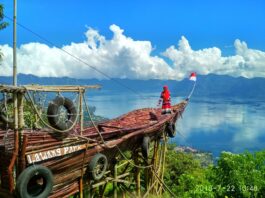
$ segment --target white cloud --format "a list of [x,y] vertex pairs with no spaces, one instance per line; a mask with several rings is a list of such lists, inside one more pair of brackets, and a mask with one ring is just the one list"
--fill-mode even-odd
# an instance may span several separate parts
[[193,71],[197,71],[197,73],[205,75],[210,73],[219,74],[224,74],[234,76],[241,76],[249,78],[256,77],[265,77],[265,52],[257,50],[249,49],[246,43],[239,40],[235,40],[234,45],[236,51],[236,55],[232,56],[224,57],[220,49],[216,47],[202,49],[196,51],[192,49],[187,39],[183,36],[182,36],[177,49],[174,45],[170,47],[162,54],[167,57],[173,61],[173,69],[179,73],[183,74],[183,76],[187,76],[189,72]]
[[[182,79],[187,76],[191,71],[195,71],[200,74],[207,74],[211,73],[224,74],[235,76],[254,77],[258,76],[265,77],[265,52],[248,48],[246,43],[236,40],[234,44],[236,51],[236,55],[227,57],[223,57],[220,49],[216,47],[208,48],[195,51],[191,47],[187,39],[182,36],[177,49],[174,45],[167,49],[159,56],[151,55],[153,48],[150,41],[138,41],[124,35],[124,30],[115,25],[111,25],[110,29],[113,33],[113,37],[108,40],[96,30],[89,28],[85,34],[87,39],[81,43],[72,43],[61,48],[52,47],[39,43],[30,43],[21,45],[18,49],[18,72],[28,74],[33,74],[39,76],[51,76],[53,77],[66,76],[77,78],[105,78],[89,66],[93,67],[114,78],[158,79]],[[0,45],[0,48],[4,54],[3,61],[1,65],[0,74],[6,76],[12,75],[12,48],[7,45]],[[88,65],[78,61],[61,50],[66,51],[76,57],[87,63]],[[164,57],[171,59],[174,63],[170,66],[164,59]]]

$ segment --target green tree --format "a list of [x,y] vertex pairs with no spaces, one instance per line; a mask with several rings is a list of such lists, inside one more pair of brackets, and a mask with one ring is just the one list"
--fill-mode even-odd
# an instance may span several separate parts
[[[1,3],[0,5],[0,30],[1,30],[7,27],[8,23],[3,21],[4,15],[3,11],[4,13],[4,7]],[[0,51],[0,62],[2,59],[3,54],[1,52],[1,48]]]
[[250,197],[262,197],[265,193],[265,151],[261,151],[253,154],[248,152],[241,154],[234,154],[226,152],[222,153],[218,161],[217,166],[213,167],[209,179],[216,188],[216,197],[222,197],[226,196],[231,197],[241,197],[245,198]]
[[173,193],[179,197],[194,197],[203,198],[207,197],[211,198],[215,196],[214,195],[211,187],[212,187],[206,176],[208,169],[202,167],[200,161],[196,160],[192,154],[189,154],[180,152],[176,152],[174,149],[175,145],[169,145],[168,151],[166,157],[166,164],[165,175],[164,180],[167,186],[169,186]]
[[4,7],[1,3],[0,5],[0,30],[1,30],[7,27],[8,25],[8,23],[3,21],[4,15]]

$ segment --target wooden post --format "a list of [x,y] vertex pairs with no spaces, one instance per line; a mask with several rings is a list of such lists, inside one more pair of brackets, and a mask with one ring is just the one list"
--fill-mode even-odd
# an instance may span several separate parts
[[[161,180],[164,181],[164,180],[163,177],[164,179],[165,165],[167,148],[167,138],[164,132],[164,143],[163,158],[162,169]],[[161,191],[161,195],[162,193],[162,187],[160,187]]]
[[[39,128],[40,126],[39,125],[39,121],[40,119],[36,111],[34,115],[35,119],[35,122],[33,124],[33,128]],[[37,106],[35,104],[32,105]],[[37,110],[39,111],[38,108]]]
[[19,146],[19,141],[18,132],[16,129],[14,132],[14,149],[10,163],[7,170],[8,171],[9,185],[9,192],[12,193],[14,189],[14,184],[15,184],[13,175],[14,167],[15,164],[17,159]]
[[23,160],[22,157],[24,155],[23,152],[25,152],[23,148],[23,137],[24,119],[24,95],[21,93],[17,93],[17,97],[18,113],[18,132],[17,130],[18,136],[18,143],[19,147],[18,149],[19,155],[17,161],[17,166],[18,164],[16,171],[17,175],[16,173],[17,178],[21,172],[23,168],[22,161]]
[[[140,169],[137,167],[135,167],[136,171],[135,172],[136,188],[137,197],[140,197],[141,195],[141,182],[140,178],[141,174],[140,173]],[[134,158],[134,163],[137,165],[139,165],[139,154],[138,152],[133,155],[135,155]]]
[[122,198],[126,198],[126,194],[123,190],[122,194]]
[[[13,0],[13,85],[16,86],[17,86],[17,55],[16,51],[17,41],[16,27],[17,19],[17,5],[16,0]],[[14,104],[15,102],[17,100],[14,100]]]
[[18,165],[19,175],[26,167],[26,148],[28,144],[28,136],[24,134],[23,137],[23,142],[21,148],[20,154],[19,167]]
[[84,121],[83,118],[84,120],[83,111],[83,100],[84,94],[80,88],[79,95],[79,112],[80,118],[79,116],[80,120],[80,130],[81,134],[80,135],[84,134],[83,133],[84,128],[83,125]]
[[79,198],[83,198],[83,179],[81,176],[79,183]]
[[[153,163],[153,169],[154,171],[157,170],[159,163],[159,158],[158,160],[159,154],[158,156],[159,148],[159,139],[156,139],[154,142],[154,148],[153,161],[152,165]],[[149,181],[150,181],[148,186],[149,188],[151,184],[153,189],[150,189],[150,192],[153,193],[154,193],[154,188],[156,187],[152,184],[156,183],[157,184],[155,175],[154,175],[153,171],[149,171],[149,177],[150,177]]]
[[[163,143],[164,141],[162,148],[162,157],[161,155],[162,160],[161,169],[159,177],[161,178],[161,181],[164,181],[164,177],[165,167],[166,159],[167,143],[167,137],[165,133],[163,133]],[[162,189],[161,183],[160,186],[158,188],[158,194],[161,195],[162,195],[163,191],[163,187]]]
[[18,100],[17,102],[18,96],[16,92],[14,92],[13,95],[14,106],[13,109],[14,125],[14,129],[16,133],[18,130]]
[[117,198],[117,164],[115,164],[114,167],[114,177],[113,186],[114,194],[114,198]]
[[24,124],[24,110],[23,112],[24,106],[24,95],[22,93],[18,93],[17,97],[18,95],[18,127],[21,133],[22,128],[23,130]]
[[136,173],[137,189],[136,187],[137,191],[137,196],[140,197],[141,195],[141,182],[140,175],[141,177],[140,170],[138,167]]

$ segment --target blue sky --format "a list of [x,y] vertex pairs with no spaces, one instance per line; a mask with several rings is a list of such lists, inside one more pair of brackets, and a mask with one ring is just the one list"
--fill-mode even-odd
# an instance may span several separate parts
[[[52,41],[58,45],[63,45],[73,41],[78,42],[84,40],[83,34],[88,26],[92,27],[100,31],[101,34],[110,37],[109,25],[116,24],[125,30],[126,35],[138,40],[150,40],[157,48],[162,50],[176,42],[183,34],[191,42],[195,49],[206,47],[215,46],[227,50],[224,48],[231,45],[235,39],[245,40],[252,48],[265,50],[265,1],[261,0],[224,0],[220,1],[206,0],[163,0],[159,1],[155,0],[149,0],[145,1],[141,0],[126,1],[122,0],[105,1],[101,0],[94,1],[84,0],[47,0],[43,1],[37,0],[18,0],[18,21],[28,27]],[[39,41],[37,38],[20,28],[18,40],[19,44],[35,41]],[[11,26],[6,30],[0,33],[1,39],[1,43],[12,43],[12,39],[11,34],[12,28]],[[8,16],[12,16],[12,0],[0,1],[5,5],[6,13]]]
[[[95,1],[83,0],[41,0],[18,0],[18,22],[22,24],[51,41],[58,47],[72,44],[70,42],[80,43],[84,42],[87,38],[84,34],[89,26],[96,30],[107,39],[111,40],[113,36],[113,32],[109,28],[113,24],[124,30],[123,34],[135,41],[149,41],[152,46],[152,55],[159,55],[164,52],[172,45],[177,47],[183,35],[194,51],[216,47],[221,50],[222,56],[230,56],[235,55],[235,50],[234,43],[238,39],[242,42],[246,42],[248,48],[258,50],[262,52],[265,51],[265,28],[264,24],[265,16],[265,1],[261,0],[224,0],[220,1],[208,0],[145,0],[147,1],[139,0],[130,1],[118,0],[106,1],[100,0]],[[18,45],[25,44],[32,42],[44,43],[50,47],[53,47],[18,26]],[[12,24],[6,29],[0,32],[0,45],[8,44],[12,46]],[[5,14],[12,17],[12,5],[13,1],[9,0],[0,1],[5,7]],[[168,60],[170,54],[162,59],[168,64],[173,63],[169,66],[174,68],[174,60]]]

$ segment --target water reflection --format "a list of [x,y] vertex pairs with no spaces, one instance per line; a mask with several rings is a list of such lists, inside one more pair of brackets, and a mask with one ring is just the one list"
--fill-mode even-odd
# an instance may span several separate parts
[[[265,102],[261,101],[249,101],[229,99],[225,99],[193,98],[190,103],[185,112],[183,118],[178,121],[177,128],[179,132],[175,138],[170,141],[175,142],[180,145],[188,145],[206,151],[212,151],[216,157],[221,151],[242,152],[246,150],[254,151],[264,149],[265,131]],[[118,95],[120,94],[90,96],[88,101],[90,105],[97,106],[96,114],[110,118],[113,118],[135,109],[147,107],[155,107],[159,98],[159,93],[150,93],[144,95],[144,98],[133,94],[128,94]],[[181,98],[173,98],[173,102],[175,103],[181,100]]]
[[207,150],[213,152],[215,156],[218,156],[220,152],[224,150],[238,153],[246,150],[253,151],[264,149],[264,142],[265,136],[264,132],[265,128],[265,115],[264,111],[265,107],[265,103],[257,101],[257,103],[249,102],[242,102],[228,101],[217,103],[205,103],[204,101],[198,102],[199,101],[191,102],[184,115],[184,118],[178,122],[178,129],[182,132],[183,136],[176,137],[174,141],[180,144],[190,145],[203,150]]

